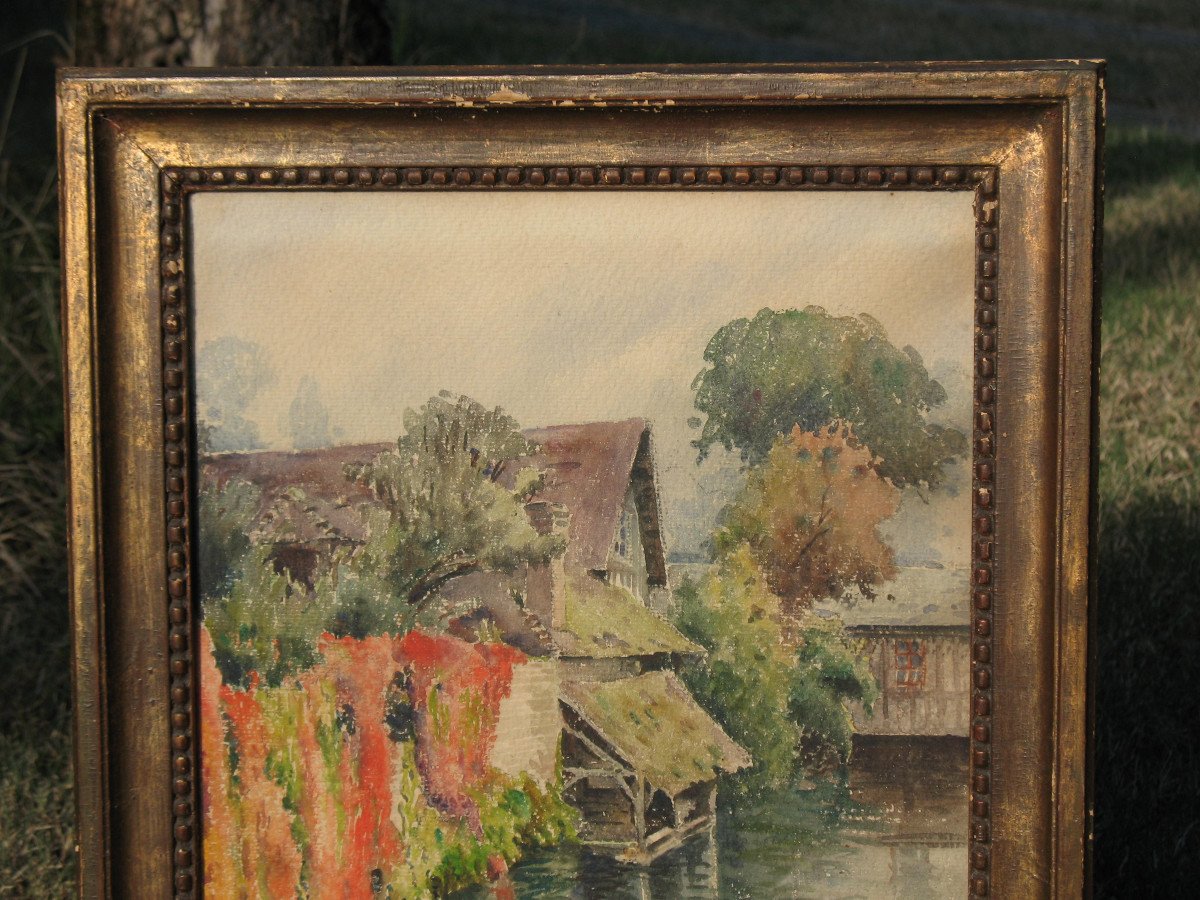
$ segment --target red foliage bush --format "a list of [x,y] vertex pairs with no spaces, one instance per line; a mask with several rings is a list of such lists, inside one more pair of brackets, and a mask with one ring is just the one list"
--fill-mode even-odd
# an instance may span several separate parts
[[428,800],[447,813],[467,819],[478,834],[479,826],[478,810],[469,792],[480,785],[486,775],[495,738],[500,702],[510,691],[513,665],[523,663],[526,658],[520,651],[503,644],[473,644],[451,637],[412,631],[396,643],[396,659],[409,674],[409,695],[413,706],[418,766]]
[[335,638],[327,634],[320,644],[323,662],[276,689],[259,688],[255,677],[246,691],[223,685],[207,632],[201,628],[201,756],[206,890],[214,896],[294,897],[303,877],[308,896],[371,900],[373,872],[389,873],[404,857],[403,837],[391,821],[401,754],[387,723],[389,694],[398,681],[406,686],[413,712],[417,765],[427,800],[445,815],[465,820],[478,835],[481,831],[479,811],[471,795],[487,778],[501,701],[510,691],[513,666],[525,662],[521,652],[502,644],[470,644],[457,638],[414,631],[401,637]]

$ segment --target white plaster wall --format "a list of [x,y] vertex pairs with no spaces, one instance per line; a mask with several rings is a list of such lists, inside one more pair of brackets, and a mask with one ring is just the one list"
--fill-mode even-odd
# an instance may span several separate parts
[[491,756],[492,766],[514,777],[526,771],[536,780],[544,784],[554,780],[558,745],[562,727],[559,699],[559,663],[552,659],[533,659],[514,667],[510,694],[501,702],[495,742]]

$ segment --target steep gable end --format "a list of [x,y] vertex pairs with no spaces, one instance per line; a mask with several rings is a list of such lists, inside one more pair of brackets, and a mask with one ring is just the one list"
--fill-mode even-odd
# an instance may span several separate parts
[[538,454],[518,462],[543,469],[546,483],[538,498],[563,504],[572,514],[566,564],[571,571],[601,571],[606,568],[626,497],[632,483],[636,498],[650,584],[658,587],[666,584],[665,555],[662,542],[649,427],[644,419],[636,418],[622,421],[564,425],[525,430],[525,437],[539,446]]

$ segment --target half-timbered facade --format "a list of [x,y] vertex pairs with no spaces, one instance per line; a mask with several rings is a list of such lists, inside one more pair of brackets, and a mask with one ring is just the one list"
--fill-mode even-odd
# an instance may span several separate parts
[[838,601],[824,601],[813,608],[818,615],[840,617],[848,632],[862,641],[862,649],[881,690],[870,715],[857,703],[851,709],[858,735],[901,736],[967,736],[969,723],[970,649],[970,599],[969,572],[964,568],[900,567],[895,579],[879,587],[875,599],[859,598],[849,607]]

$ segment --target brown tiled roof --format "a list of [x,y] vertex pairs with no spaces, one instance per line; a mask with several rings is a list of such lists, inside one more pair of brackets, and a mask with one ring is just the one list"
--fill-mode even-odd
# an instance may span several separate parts
[[260,488],[262,493],[256,518],[258,534],[267,539],[281,542],[304,543],[328,539],[362,541],[365,527],[358,508],[372,500],[370,490],[345,478],[344,466],[368,463],[379,453],[394,445],[387,443],[372,443],[290,452],[273,451],[217,454],[205,457],[201,461],[201,483],[223,486],[232,480],[244,480]]
[[[565,563],[570,571],[605,570],[640,446],[648,440],[647,423],[639,417],[622,421],[553,426],[525,430],[524,435],[540,448],[535,455],[510,461],[505,475],[509,478],[525,466],[533,466],[545,472],[545,485],[538,498],[564,504],[571,516]],[[367,489],[346,479],[344,469],[347,464],[364,464],[395,444],[370,443],[293,452],[224,453],[207,457],[202,462],[202,480],[222,484],[237,477],[260,487],[264,493],[258,516],[261,525],[271,525],[282,539],[301,543],[340,535],[349,540],[362,540],[363,532],[358,507],[372,499]],[[663,565],[662,546],[658,538],[656,498],[650,497],[655,506],[647,542],[652,556],[652,579]],[[305,494],[301,502],[288,501],[287,491],[298,488]],[[332,524],[334,533],[310,523],[311,518]]]
[[[527,463],[545,471],[545,486],[538,498],[564,504],[571,514],[568,545],[565,560],[568,570],[601,570],[606,568],[636,458],[647,424],[643,419],[636,418],[623,421],[565,425],[525,430],[524,435],[541,449]],[[517,469],[526,464],[525,459],[512,462],[512,468]]]
[[[467,630],[476,629],[484,620],[488,620],[500,630],[506,642],[532,656],[546,656],[554,650],[554,642],[552,636],[535,615],[518,605],[513,596],[514,591],[520,591],[523,586],[522,578],[495,572],[474,572],[456,578],[439,587],[437,595],[449,609],[461,608],[465,611],[452,622],[452,626]],[[466,633],[458,635],[471,639]]]
[[310,494],[301,487],[293,487],[279,496],[264,510],[260,507],[260,513],[251,532],[252,539],[274,543],[308,545],[323,542],[341,543],[362,541],[365,537],[365,527],[360,508],[367,501],[357,496],[357,492],[344,491],[344,496],[330,498]]

